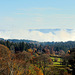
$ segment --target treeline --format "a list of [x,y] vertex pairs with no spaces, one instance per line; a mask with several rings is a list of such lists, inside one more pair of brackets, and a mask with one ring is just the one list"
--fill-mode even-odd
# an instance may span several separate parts
[[6,46],[11,50],[19,51],[23,52],[21,51],[26,50],[30,48],[30,44],[22,42],[18,43],[9,42],[8,40],[6,41],[1,40],[0,43],[1,44],[5,45]]
[[47,49],[51,50],[54,49],[52,50],[57,51],[64,50],[62,51],[66,52],[71,49],[74,48],[75,48],[75,41],[61,42],[36,42],[35,44],[34,40],[32,43],[32,41],[30,42],[26,42],[22,40],[17,41],[19,40],[7,40],[1,39],[0,42],[0,44],[2,44],[6,46],[11,50],[19,51],[23,51],[23,50],[27,51],[27,49],[33,48],[31,49],[35,48],[38,50],[36,51],[42,52],[44,48],[48,47],[47,48]]
[[58,51],[63,50],[64,52],[68,52],[66,51],[69,50],[73,48],[75,48],[75,41],[68,41],[66,42],[45,42],[40,44],[43,45],[49,45],[49,46],[54,48],[54,51]]
[[22,40],[16,39],[6,39],[8,40],[1,38],[0,39],[1,40],[7,41],[7,40],[14,43],[18,43],[22,42],[29,43],[37,43],[39,42],[31,40],[27,40],[21,39]]

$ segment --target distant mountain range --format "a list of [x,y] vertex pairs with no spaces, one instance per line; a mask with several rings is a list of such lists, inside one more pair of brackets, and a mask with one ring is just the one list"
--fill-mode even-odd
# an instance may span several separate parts
[[0,40],[2,40],[7,41],[7,40],[14,43],[24,42],[27,43],[32,43],[36,44],[40,42],[31,40],[19,39],[21,40],[17,39],[6,39],[0,38]]
[[21,42],[28,43],[38,44],[43,45],[50,45],[61,44],[59,43],[64,44],[69,44],[67,43],[71,44],[75,44],[75,41],[71,41],[63,42],[64,41],[58,42],[53,42],[55,41],[51,42],[40,42],[32,40],[28,40],[22,39],[18,40],[20,39],[8,39],[0,38],[0,40],[8,41],[7,40],[10,42],[17,43]]

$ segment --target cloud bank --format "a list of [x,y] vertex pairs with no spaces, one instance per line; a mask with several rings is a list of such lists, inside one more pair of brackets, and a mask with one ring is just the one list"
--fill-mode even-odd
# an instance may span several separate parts
[[47,33],[42,32],[38,30],[31,30],[33,31],[27,30],[19,30],[5,31],[0,31],[0,38],[9,39],[25,39],[38,41],[43,42],[45,42],[50,41],[48,42],[56,41],[54,42],[58,41],[56,42],[61,41],[75,41],[75,30],[71,30],[63,29],[65,30],[61,29],[63,30],[54,30],[54,32],[51,31]]

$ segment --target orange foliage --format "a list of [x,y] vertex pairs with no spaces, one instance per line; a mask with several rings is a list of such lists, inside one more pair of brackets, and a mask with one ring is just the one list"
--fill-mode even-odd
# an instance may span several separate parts
[[37,75],[43,75],[43,73],[41,69],[35,66],[34,67],[35,72],[36,70]]
[[28,52],[33,52],[33,50],[32,49],[28,49]]
[[33,50],[32,49],[28,49],[28,52],[32,53],[30,54],[33,55]]

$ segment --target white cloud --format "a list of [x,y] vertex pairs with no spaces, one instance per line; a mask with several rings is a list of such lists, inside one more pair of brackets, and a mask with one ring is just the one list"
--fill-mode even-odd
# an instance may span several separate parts
[[26,39],[40,41],[42,42],[47,41],[51,41],[49,42],[54,41],[75,41],[75,30],[72,30],[71,33],[70,33],[65,30],[55,31],[55,34],[54,34],[51,32],[47,33],[43,33],[39,31],[31,31],[31,32],[28,30],[12,30],[14,31],[10,31],[2,32],[1,30],[0,34],[0,38],[11,39]]

